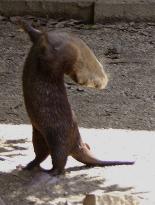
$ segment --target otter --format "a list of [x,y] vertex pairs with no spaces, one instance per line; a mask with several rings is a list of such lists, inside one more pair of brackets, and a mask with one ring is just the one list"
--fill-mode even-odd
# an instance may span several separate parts
[[24,65],[22,81],[23,81],[23,91],[25,106],[33,128],[32,140],[35,154],[35,159],[28,164],[25,168],[29,170],[33,169],[35,167],[39,167],[41,162],[46,159],[48,155],[51,155],[53,168],[50,171],[52,175],[58,175],[64,173],[66,163],[69,155],[80,162],[90,166],[100,166],[125,165],[130,165],[134,163],[129,161],[103,161],[94,157],[90,150],[89,146],[82,141],[74,114],[71,109],[67,96],[67,94],[64,82],[64,74],[68,75],[76,82],[82,85],[102,89],[107,85],[108,79],[106,73],[94,54],[82,40],[72,34],[54,31],[52,32],[43,32],[36,29],[24,21],[20,21],[24,30],[27,32],[32,42],[32,46],[27,57]]

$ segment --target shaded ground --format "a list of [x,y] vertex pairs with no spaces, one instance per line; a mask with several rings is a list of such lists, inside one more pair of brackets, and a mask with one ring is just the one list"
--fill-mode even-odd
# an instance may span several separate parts
[[[78,116],[79,125],[83,127],[136,129],[155,130],[155,62],[154,58],[155,54],[155,23],[120,23],[101,25],[84,25],[72,20],[68,21],[59,21],[42,19],[38,20],[29,17],[29,21],[33,21],[37,27],[48,27],[48,30],[61,30],[70,31],[78,34],[92,48],[99,59],[104,65],[109,77],[109,83],[106,89],[102,91],[93,90],[84,88],[82,91],[76,84],[67,85],[68,95],[73,108]],[[10,123],[17,124],[29,122],[23,103],[21,83],[21,77],[24,60],[31,45],[27,35],[20,30],[14,23],[14,18],[8,19],[1,17],[0,20],[0,79],[0,123]]]

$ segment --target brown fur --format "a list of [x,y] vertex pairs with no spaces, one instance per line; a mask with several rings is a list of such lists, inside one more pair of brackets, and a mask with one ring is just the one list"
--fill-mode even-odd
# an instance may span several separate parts
[[87,165],[100,166],[127,164],[133,164],[133,162],[107,162],[96,159],[91,153],[89,146],[82,141],[76,121],[67,98],[67,95],[64,83],[64,74],[68,74],[72,79],[81,84],[88,86],[102,88],[106,86],[107,82],[107,78],[105,72],[101,69],[102,67],[92,52],[83,41],[70,34],[57,32],[43,33],[35,29],[22,21],[23,27],[30,37],[33,43],[25,63],[23,74],[23,91],[26,108],[33,127],[33,141],[34,151],[36,155],[35,159],[27,165],[26,169],[31,169],[40,164],[50,154],[52,158],[53,169],[50,171],[54,174],[61,174],[64,170],[67,161],[67,157],[70,155],[79,161]]

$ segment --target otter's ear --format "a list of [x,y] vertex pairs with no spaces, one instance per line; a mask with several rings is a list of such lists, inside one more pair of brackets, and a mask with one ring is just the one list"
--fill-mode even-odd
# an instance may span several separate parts
[[25,21],[20,19],[17,19],[18,24],[23,28],[26,33],[28,33],[28,34],[30,38],[33,43],[37,41],[40,36],[41,36],[42,32],[34,28],[29,24]]

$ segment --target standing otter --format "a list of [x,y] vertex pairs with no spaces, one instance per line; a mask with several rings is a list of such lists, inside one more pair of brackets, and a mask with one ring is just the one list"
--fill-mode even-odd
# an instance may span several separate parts
[[70,155],[77,160],[87,165],[98,166],[127,165],[133,164],[133,162],[119,161],[102,161],[95,158],[90,151],[89,146],[82,141],[75,118],[68,101],[66,90],[64,83],[64,74],[68,74],[72,79],[78,83],[89,87],[104,88],[107,83],[107,77],[101,65],[98,61],[93,53],[83,41],[73,35],[60,32],[45,33],[35,29],[25,22],[21,21],[22,26],[27,33],[28,33],[33,44],[26,60],[23,73],[23,91],[26,108],[32,124],[33,130],[33,143],[35,155],[35,159],[26,166],[26,169],[31,169],[40,164],[50,154],[52,158],[53,167],[51,173],[55,175],[63,173],[67,161],[67,157]]

